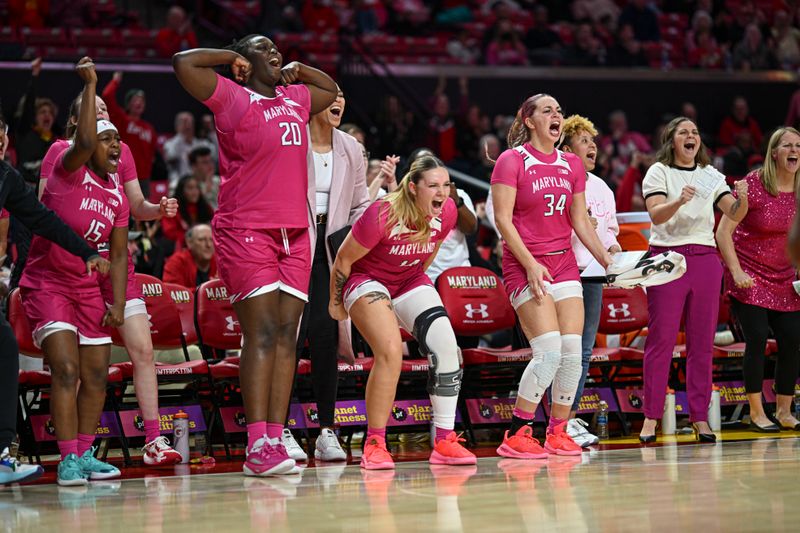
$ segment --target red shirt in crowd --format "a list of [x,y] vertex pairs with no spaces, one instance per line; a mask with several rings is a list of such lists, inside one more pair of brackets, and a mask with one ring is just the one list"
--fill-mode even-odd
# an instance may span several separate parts
[[[198,268],[192,255],[190,250],[184,249],[173,254],[165,263],[163,274],[163,281],[169,283],[175,283],[190,288],[198,286],[197,274]],[[209,279],[217,278],[217,268],[216,257],[214,254],[210,261],[209,269],[207,273]]]
[[116,93],[120,83],[112,79],[102,92],[102,98],[105,100],[111,121],[117,128],[123,141],[129,146],[134,157],[137,175],[140,180],[150,180],[155,153],[157,136],[155,128],[148,122],[140,118],[136,119],[130,118],[125,111],[119,104],[116,98]]
[[198,47],[198,42],[194,31],[191,30],[181,33],[171,28],[165,27],[160,30],[156,37],[156,46],[159,52],[162,57],[171,57],[178,52]]
[[732,117],[728,115],[723,121],[720,127],[719,136],[720,145],[725,146],[734,146],[736,143],[736,138],[739,133],[743,131],[748,130],[751,134],[753,146],[760,147],[763,138],[763,134],[756,120],[752,117],[748,116],[744,124],[737,121]]

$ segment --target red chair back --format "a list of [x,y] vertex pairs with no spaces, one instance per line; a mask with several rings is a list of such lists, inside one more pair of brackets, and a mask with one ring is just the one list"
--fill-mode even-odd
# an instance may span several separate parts
[[31,328],[23,309],[19,288],[15,288],[8,296],[8,319],[12,328],[18,344],[19,352],[32,357],[43,357],[43,352],[34,345]]
[[603,287],[602,305],[598,332],[605,334],[620,334],[638,331],[647,326],[649,317],[648,313],[646,292],[640,287],[625,289],[609,287]]
[[[177,308],[166,290],[162,281],[150,275],[135,273],[135,279],[137,285],[142,291],[147,310],[153,347],[159,349],[170,349],[182,347],[182,334],[183,330]],[[112,331],[112,343],[121,346],[125,345],[118,331],[115,327]]]
[[194,316],[195,298],[193,289],[190,289],[177,284],[164,282],[164,287],[169,294],[177,308],[182,326],[183,335],[187,344],[196,344],[198,341],[198,336],[196,330]]
[[239,349],[241,345],[241,329],[226,288],[220,279],[215,279],[206,282],[199,286],[196,295],[196,305],[197,331],[201,343],[216,349]]
[[447,269],[438,276],[436,286],[456,334],[464,336],[477,336],[515,327],[516,322],[515,314],[501,281],[493,272],[483,268],[470,266]]

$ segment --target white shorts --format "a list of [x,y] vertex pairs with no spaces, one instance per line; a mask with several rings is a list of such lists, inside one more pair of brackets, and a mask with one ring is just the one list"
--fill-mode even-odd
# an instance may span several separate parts
[[147,311],[145,302],[143,298],[134,298],[126,301],[124,312],[124,320],[129,318],[140,314],[147,315]]
[[[546,294],[551,295],[555,303],[570,298],[583,298],[583,289],[582,284],[578,281],[571,280],[557,283],[543,282]],[[512,294],[510,300],[512,305],[515,310],[534,298],[531,289],[530,285],[526,285],[523,289]]]
[[[415,288],[390,300],[399,324],[407,333],[412,333],[416,319],[422,312],[434,307],[444,306],[437,291],[431,285],[424,285]],[[378,292],[390,297],[388,289],[382,284],[376,281],[369,281],[353,287],[345,296],[344,306],[348,312],[354,303],[363,296],[370,293]]]

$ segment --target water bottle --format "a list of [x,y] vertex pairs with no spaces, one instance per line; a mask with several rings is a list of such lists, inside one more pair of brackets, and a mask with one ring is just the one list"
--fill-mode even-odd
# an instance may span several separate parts
[[596,430],[598,438],[603,439],[609,439],[608,418],[608,412],[609,410],[607,402],[601,400],[598,405],[597,416]]
[[675,399],[675,391],[667,387],[664,410],[662,421],[662,427],[661,429],[662,435],[674,435],[676,432],[676,422]]
[[182,455],[181,464],[188,463],[190,459],[189,444],[189,418],[187,414],[181,410],[173,416],[173,446],[176,451]]
[[708,421],[711,431],[721,431],[721,408],[719,387],[715,385],[712,385],[711,399],[708,410]]

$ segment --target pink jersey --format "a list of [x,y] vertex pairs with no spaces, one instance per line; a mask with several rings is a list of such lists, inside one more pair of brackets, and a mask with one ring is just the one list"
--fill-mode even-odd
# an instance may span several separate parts
[[[90,247],[97,249],[107,248],[113,227],[128,227],[129,207],[116,174],[109,175],[107,179],[100,178],[84,166],[71,174],[62,168],[62,154],[55,163],[41,202],[60,216],[78,235],[82,235]],[[39,236],[34,236],[20,286],[31,289],[92,293],[98,292],[97,272],[88,277],[84,262],[50,241]]]
[[[51,145],[42,161],[40,173],[40,179],[49,179],[53,172],[55,164],[61,154],[70,146],[71,141],[61,139],[56,141]],[[123,184],[137,179],[135,164],[131,150],[123,141],[120,146],[121,150],[117,174]]]
[[378,281],[388,289],[393,298],[414,287],[406,287],[407,283],[425,276],[423,268],[426,261],[435,250],[438,243],[444,240],[457,223],[457,209],[452,199],[448,198],[444,205],[441,216],[430,221],[431,231],[429,241],[421,243],[410,242],[407,232],[402,232],[399,224],[389,230],[387,223],[389,215],[386,202],[381,200],[374,202],[352,227],[353,238],[362,246],[371,249],[369,253],[353,264],[348,282],[349,286],[368,280]]
[[307,124],[310,116],[311,98],[309,89],[303,85],[277,86],[275,98],[265,97],[218,75],[216,88],[212,96],[204,102],[214,113],[218,137],[221,181],[219,189],[218,206],[214,219],[217,227],[258,228],[304,228],[308,226],[307,201],[308,175],[307,166],[308,144]]
[[[523,146],[504,151],[498,159],[492,174],[491,183],[506,185],[517,189],[512,221],[526,247],[534,257],[571,248],[572,226],[570,212],[574,194],[585,192],[586,174],[582,163],[576,155],[555,150],[552,154],[543,154],[527,143]],[[510,256],[510,250],[505,248],[506,257]]]

